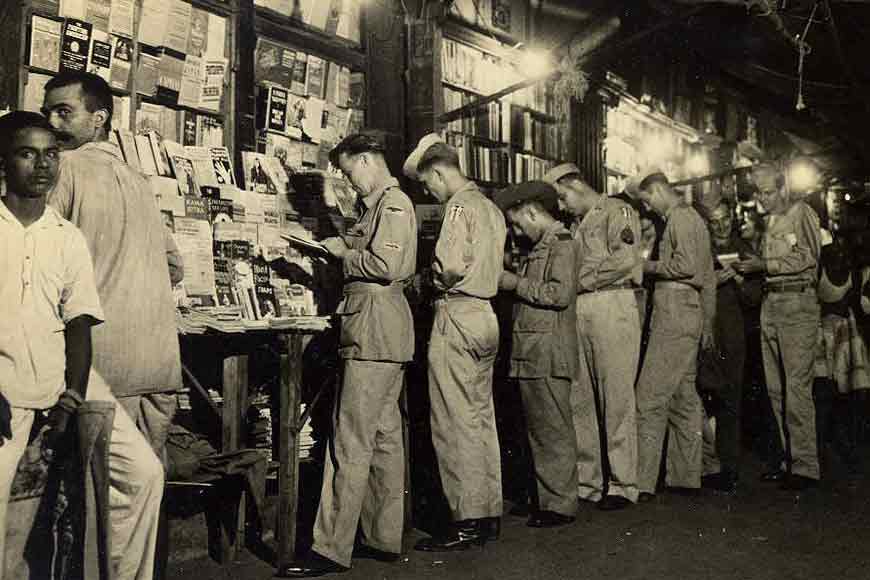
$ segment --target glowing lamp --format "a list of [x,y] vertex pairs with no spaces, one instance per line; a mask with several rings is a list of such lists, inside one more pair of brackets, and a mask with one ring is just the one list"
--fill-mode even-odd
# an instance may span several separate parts
[[819,175],[814,165],[806,161],[796,161],[790,168],[788,174],[791,189],[798,191],[806,191],[815,187],[818,183]]
[[521,72],[526,76],[532,78],[548,76],[553,71],[553,64],[551,54],[546,51],[530,49],[523,52],[522,56],[518,64]]

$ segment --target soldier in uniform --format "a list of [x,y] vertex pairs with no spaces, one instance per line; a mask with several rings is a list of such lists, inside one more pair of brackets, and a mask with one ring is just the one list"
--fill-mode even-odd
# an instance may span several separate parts
[[[285,577],[307,577],[348,570],[352,555],[395,561],[401,551],[404,491],[404,460],[402,426],[398,401],[403,384],[405,364],[412,359],[414,344],[413,318],[404,294],[404,284],[415,274],[417,230],[413,205],[389,171],[381,144],[367,134],[349,135],[330,152],[330,161],[340,169],[359,193],[364,210],[358,222],[342,237],[328,238],[322,243],[341,263],[344,275],[343,299],[336,312],[341,316],[340,355],[344,360],[343,380],[336,401],[332,439],[328,448],[320,503],[313,532],[314,540],[311,552],[304,560],[278,572]],[[354,541],[359,523],[361,544],[354,552]]]
[[[597,500],[599,509],[614,510],[625,508],[637,500],[637,434],[634,384],[639,360],[641,329],[635,290],[642,282],[641,239],[639,217],[635,211],[623,201],[601,195],[584,182],[575,164],[562,164],[549,171],[544,178],[554,184],[559,195],[560,207],[575,219],[571,232],[578,245],[578,262],[576,275],[577,301],[577,329],[584,360],[578,380],[587,408],[580,411],[590,422],[585,431],[594,437],[582,443],[585,450],[580,493],[584,499]],[[607,474],[607,492],[603,490],[605,470]]]
[[500,288],[515,294],[510,364],[510,375],[518,380],[528,425],[528,436],[537,484],[538,509],[529,516],[527,525],[531,527],[554,527],[572,523],[577,507],[576,487],[577,483],[576,441],[570,404],[571,385],[576,373],[577,349],[574,278],[575,250],[571,235],[557,218],[558,198],[555,189],[544,181],[531,181],[502,190],[493,200],[504,212],[514,234],[528,239],[534,246],[523,261],[519,275],[508,271],[502,272]]
[[697,357],[699,346],[712,347],[713,322],[715,314],[715,278],[709,233],[703,217],[670,186],[663,172],[652,170],[641,176],[640,191],[649,205],[667,221],[657,260],[644,263],[644,273],[655,277],[650,340],[636,388],[638,435],[638,477],[639,501],[648,501],[654,498],[665,431],[669,429],[667,460],[667,484],[674,488],[695,490],[701,486],[703,405],[696,390]]
[[430,193],[445,205],[443,222],[436,245],[432,271],[436,291],[435,312],[428,354],[432,436],[444,492],[453,516],[453,524],[445,534],[422,540],[415,549],[426,551],[443,551],[461,549],[493,539],[496,534],[491,532],[502,512],[501,460],[492,395],[493,368],[499,344],[499,328],[490,300],[495,296],[502,271],[506,229],[504,218],[498,208],[480,192],[475,183],[462,174],[456,150],[435,134],[425,135],[403,165],[404,175],[423,182]]
[[769,165],[760,165],[753,170],[753,179],[757,188],[757,201],[769,214],[763,241],[762,257],[752,256],[735,264],[736,270],[744,275],[763,271],[765,278],[761,317],[762,349],[767,386],[786,456],[780,471],[765,474],[766,481],[780,481],[785,489],[800,490],[815,484],[819,478],[814,402],[812,395],[815,350],[817,346],[820,310],[816,292],[818,263],[821,251],[821,238],[819,219],[814,210],[803,201],[792,199],[781,170]]

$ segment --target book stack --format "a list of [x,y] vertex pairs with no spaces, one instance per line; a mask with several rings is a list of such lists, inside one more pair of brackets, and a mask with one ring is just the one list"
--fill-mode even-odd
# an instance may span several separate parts
[[247,447],[254,449],[263,454],[267,461],[271,461],[273,453],[272,422],[270,399],[267,394],[261,394],[251,399],[250,406],[248,413],[248,436]]
[[[315,444],[313,436],[313,430],[310,419],[302,427],[299,434],[299,459],[307,459],[311,457],[311,454]],[[304,414],[307,408],[307,404],[301,404],[301,413]]]

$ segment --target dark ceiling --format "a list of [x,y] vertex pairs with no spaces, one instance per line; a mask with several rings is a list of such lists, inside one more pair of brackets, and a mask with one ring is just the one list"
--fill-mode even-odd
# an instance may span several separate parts
[[[703,6],[702,10],[680,23],[671,34],[685,35],[689,46],[705,59],[719,67],[747,91],[749,97],[775,109],[790,120],[804,137],[829,143],[824,147],[836,149],[842,164],[870,167],[870,150],[867,146],[867,132],[870,127],[870,69],[870,0],[751,0],[747,2],[740,0],[650,0],[649,5],[663,17],[676,14],[696,6]],[[802,93],[805,109],[797,111],[799,48],[798,40],[806,32]]]

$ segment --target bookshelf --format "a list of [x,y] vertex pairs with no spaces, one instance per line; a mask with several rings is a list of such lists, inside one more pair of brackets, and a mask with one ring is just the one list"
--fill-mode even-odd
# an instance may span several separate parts
[[[411,26],[413,52],[410,60],[413,88],[409,96],[409,110],[413,124],[430,130],[442,132],[448,142],[457,148],[465,173],[488,190],[530,179],[540,179],[549,168],[571,158],[570,104],[554,97],[552,83],[538,83],[480,107],[471,115],[445,123],[439,121],[440,116],[514,84],[526,78],[521,64],[523,51],[506,31],[518,32],[523,12],[515,9],[499,30],[466,17],[475,13],[473,3],[455,3],[452,14],[436,21],[417,21]],[[504,4],[486,2],[481,14],[488,22],[495,22],[493,8]]]
[[[20,50],[17,61],[17,86],[14,102],[21,109],[39,110],[45,83],[61,70],[87,70],[103,76],[110,84],[115,98],[113,124],[116,140],[121,141],[117,132],[143,133],[156,130],[161,139],[183,142],[186,125],[195,127],[184,144],[194,146],[223,146],[231,150],[234,139],[234,62],[237,22],[237,0],[53,0],[25,0],[20,7]],[[124,150],[125,158],[134,152]]]

